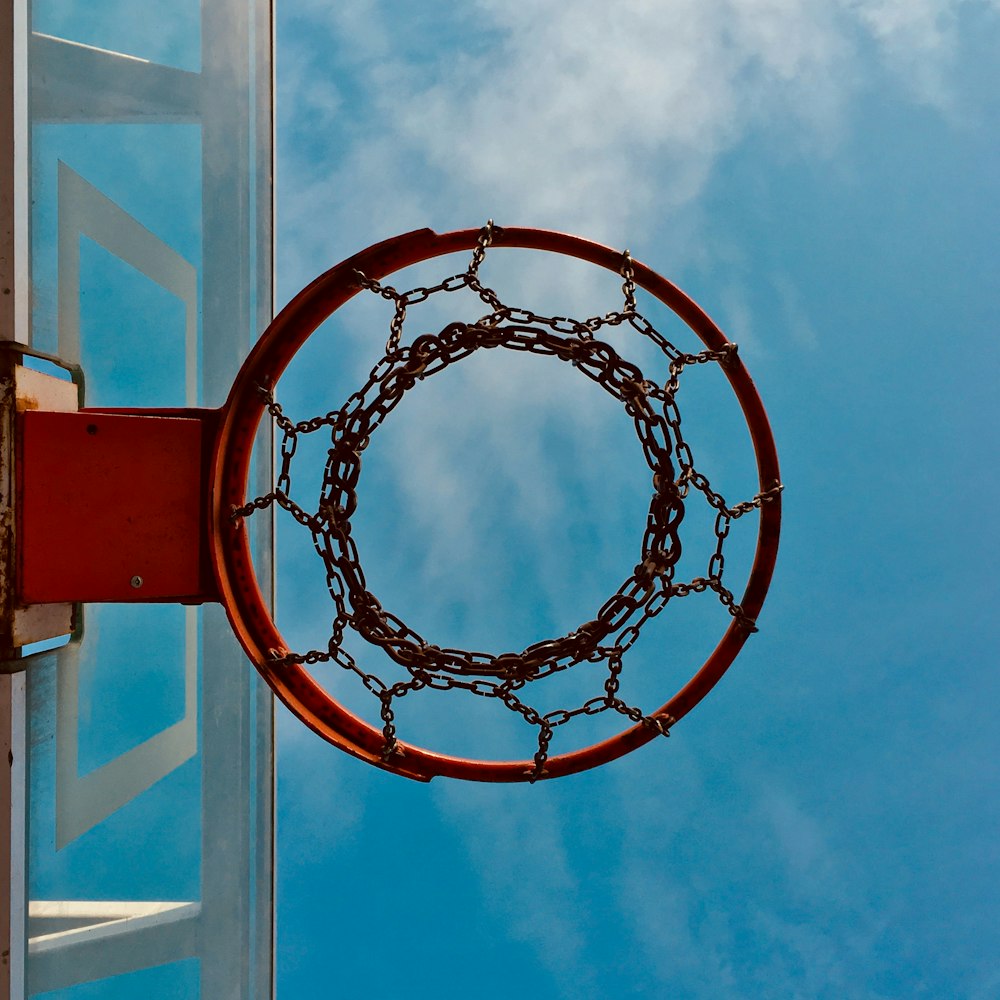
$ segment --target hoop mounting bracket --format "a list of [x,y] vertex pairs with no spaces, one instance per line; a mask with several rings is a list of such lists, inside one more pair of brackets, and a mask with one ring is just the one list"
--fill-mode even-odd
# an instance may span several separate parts
[[218,599],[205,543],[207,463],[217,421],[215,410],[132,410],[86,409],[71,413],[27,409],[17,416],[17,599],[22,606],[66,602],[161,602],[200,603]]

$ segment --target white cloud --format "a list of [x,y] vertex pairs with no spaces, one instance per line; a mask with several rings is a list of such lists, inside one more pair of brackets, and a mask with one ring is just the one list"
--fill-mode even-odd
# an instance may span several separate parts
[[[315,224],[316,206],[333,206],[338,221],[363,234],[435,220],[461,226],[492,213],[500,220],[577,229],[613,242],[646,237],[697,199],[719,156],[757,128],[779,125],[784,140],[814,142],[839,131],[843,109],[873,71],[862,50],[872,42],[915,99],[945,106],[947,72],[955,55],[955,0],[684,0],[608,4],[600,0],[561,3],[482,0],[460,25],[465,40],[457,42],[450,8],[412,10],[371,2],[359,7],[308,6],[285,44],[303,57],[284,57],[293,83],[301,63],[318,68],[310,49],[312,25],[357,68],[355,105],[328,134],[339,165],[311,161],[313,149],[305,145],[282,181],[310,199],[301,225]],[[314,116],[326,96],[313,85],[284,89],[283,117]],[[344,156],[337,146],[347,127],[357,137]],[[414,191],[415,172],[421,172],[421,194]],[[411,47],[407,35],[424,33]]]
[[792,338],[800,347],[815,348],[820,340],[810,319],[801,293],[787,274],[775,273],[771,279],[774,288],[778,295],[784,319],[784,326]]
[[302,848],[321,856],[334,844],[343,844],[352,840],[362,832],[365,815],[364,794],[368,786],[354,779],[351,760],[319,742],[319,738],[288,712],[282,711],[275,716],[283,755],[281,760],[282,808],[281,823],[295,830],[295,838]]
[[847,0],[847,5],[877,44],[890,69],[906,81],[911,91],[919,100],[941,109],[950,109],[952,97],[947,81],[947,73],[955,56],[957,13],[962,0]]
[[845,46],[825,5],[686,2],[670,4],[536,4],[481,3],[478,10],[499,40],[474,58],[447,50],[433,64],[381,64],[370,77],[383,91],[379,117],[410,166],[409,153],[438,173],[450,200],[465,211],[488,195],[498,217],[578,229],[617,242],[627,232],[636,236],[698,196],[716,158],[776,104],[815,120],[818,107],[828,123],[842,88],[835,75]]
[[749,353],[761,350],[759,339],[755,335],[753,327],[753,311],[749,303],[746,289],[739,284],[729,283],[722,291],[719,297],[719,303],[724,321],[724,327],[730,340],[738,344],[741,352],[745,358]]
[[616,812],[629,815],[619,854],[607,860],[618,874],[619,908],[636,948],[635,960],[659,982],[669,982],[680,995],[738,998],[749,996],[767,998],[871,995],[866,979],[886,930],[904,938],[887,913],[879,913],[867,898],[867,880],[859,860],[831,845],[828,826],[770,776],[757,781],[748,762],[731,760],[722,779],[712,764],[701,763],[683,739],[669,743],[669,767],[638,767],[642,785],[624,775],[613,782],[608,804],[609,822]]
[[465,829],[464,844],[472,869],[481,875],[481,888],[486,906],[498,913],[512,938],[534,946],[539,962],[559,980],[576,981],[576,996],[588,996],[586,908],[582,903],[578,875],[572,869],[563,833],[566,820],[550,796],[536,795],[529,799],[492,786],[449,782],[436,786],[438,804]]

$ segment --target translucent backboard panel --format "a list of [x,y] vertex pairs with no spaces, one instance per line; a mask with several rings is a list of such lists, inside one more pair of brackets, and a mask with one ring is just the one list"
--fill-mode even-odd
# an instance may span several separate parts
[[[193,0],[154,7],[111,0],[34,0],[29,41],[31,346],[82,368],[86,407],[210,407],[222,404],[239,365],[271,314],[271,29],[269,4],[251,0]],[[32,656],[26,673],[28,730],[26,995],[65,998],[267,997],[272,993],[272,759],[270,697],[241,654],[219,606],[105,605],[81,607],[76,632],[67,644]],[[254,543],[266,581],[270,564],[270,524],[262,517],[254,521]],[[270,442],[264,441],[255,463],[264,473],[270,468]]]

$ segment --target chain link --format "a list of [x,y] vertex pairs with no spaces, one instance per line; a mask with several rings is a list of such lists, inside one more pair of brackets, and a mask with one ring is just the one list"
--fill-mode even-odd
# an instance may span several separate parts
[[[695,467],[693,452],[684,438],[676,396],[684,368],[709,363],[730,364],[736,356],[736,344],[696,353],[681,352],[638,311],[633,261],[627,250],[620,265],[624,309],[580,320],[507,306],[478,276],[498,229],[491,220],[481,230],[467,270],[436,284],[401,292],[355,271],[358,285],[394,304],[385,355],[373,368],[366,383],[338,409],[295,423],[268,391],[261,390],[267,411],[281,435],[275,488],[231,510],[234,522],[277,504],[311,532],[335,611],[327,649],[306,652],[274,651],[275,659],[292,664],[333,663],[355,676],[379,702],[385,763],[398,751],[394,701],[420,689],[460,690],[499,701],[537,730],[537,746],[528,780],[544,779],[553,731],[576,718],[613,711],[666,736],[675,719],[664,715],[648,715],[618,697],[623,654],[636,642],[645,623],[660,614],[671,600],[711,590],[742,629],[757,631],[724,582],[725,544],[735,520],[775,499],[783,488],[778,482],[749,500],[730,506]],[[588,622],[564,636],[536,643],[517,653],[493,654],[434,646],[385,609],[367,587],[349,522],[356,509],[362,455],[374,431],[416,383],[480,349],[497,347],[557,358],[571,364],[621,402],[633,421],[652,478],[653,491],[639,560],[630,576]],[[518,694],[527,684],[583,663],[606,665],[604,693],[573,709],[556,709],[542,715]],[[452,323],[436,334],[419,335],[408,347],[401,344],[407,308],[438,294],[470,289],[491,311],[474,323]],[[715,544],[705,575],[683,582],[673,579],[682,548],[678,532],[692,487],[715,511]],[[300,437],[327,428],[331,441],[316,513],[310,513],[292,499],[292,463]],[[627,324],[654,343],[669,360],[669,378],[662,387],[644,378],[642,372],[594,334],[603,327]],[[343,647],[345,627],[351,628],[405,669],[410,679],[390,685],[362,669]]]

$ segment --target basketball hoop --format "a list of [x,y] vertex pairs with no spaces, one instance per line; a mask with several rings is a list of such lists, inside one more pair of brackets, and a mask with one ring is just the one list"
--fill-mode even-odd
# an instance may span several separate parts
[[[530,229],[491,226],[439,235],[423,229],[374,245],[326,272],[296,296],[266,330],[245,363],[220,414],[207,474],[211,508],[206,543],[218,596],[248,657],[287,708],[318,734],[353,755],[403,775],[424,780],[440,775],[482,781],[530,781],[578,772],[612,760],[669,731],[720,679],[753,631],[770,582],[778,546],[781,486],[774,443],[761,400],[733,345],[695,303],[664,278],[625,254],[574,236]],[[349,528],[359,464],[349,457],[364,449],[370,434],[413,383],[484,346],[548,354],[571,362],[621,400],[636,423],[655,486],[640,562],[633,575],[591,620],[569,635],[511,654],[488,658],[431,645],[389,613],[366,591]],[[274,401],[273,389],[296,352],[322,323],[351,298],[368,290],[396,303],[386,358],[353,406],[295,425]],[[324,558],[337,613],[329,649],[299,653],[287,648],[256,582],[245,518],[276,502],[311,531]],[[654,712],[645,714],[616,697],[621,658],[645,621],[659,613],[670,599],[703,589],[713,590],[732,615],[721,641],[688,683]],[[439,754],[396,738],[392,699],[425,687],[459,688],[496,697],[538,729],[538,750],[532,760],[486,761]],[[681,433],[673,393],[681,369],[700,363],[719,363],[743,410],[756,458],[759,491],[753,499],[730,506],[697,470]],[[531,249],[576,258],[622,275],[625,309],[581,322],[508,307],[477,278],[487,247]],[[527,683],[595,657],[610,663],[604,694],[576,710],[542,716],[521,697]],[[400,347],[407,304],[463,287],[474,290],[492,311],[475,324],[451,324],[438,335]],[[684,584],[673,579],[684,497],[693,488],[716,510],[716,547],[706,576]],[[297,435],[328,428],[337,457],[327,471],[319,509],[307,512],[292,501],[286,484]],[[596,336],[602,326],[627,323],[651,338],[671,359],[671,382],[658,388]],[[374,727],[332,698],[307,667],[330,659],[357,674],[380,700],[383,728]],[[634,723],[614,737],[573,752],[548,756],[553,727],[578,714],[595,714],[608,708]],[[723,542],[734,519],[760,509],[755,557],[743,595],[738,600],[722,582]],[[251,453],[262,420],[273,417],[284,440],[282,469],[275,489],[261,497],[247,498]],[[461,251],[474,251],[469,270],[434,287],[401,294],[380,282],[390,274],[414,264]],[[410,682],[385,685],[340,651],[338,630],[347,623],[409,671]],[[693,356],[675,350],[635,308],[635,289],[640,287],[663,303],[699,337],[706,349]],[[612,633],[620,633],[610,645],[601,643]]]

